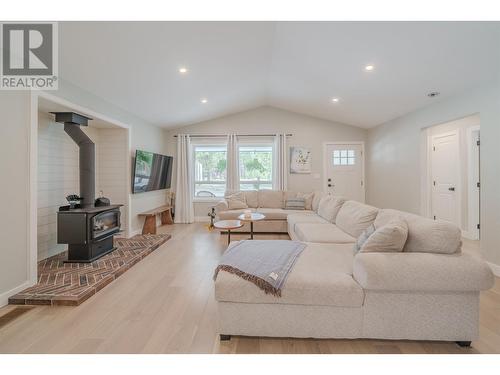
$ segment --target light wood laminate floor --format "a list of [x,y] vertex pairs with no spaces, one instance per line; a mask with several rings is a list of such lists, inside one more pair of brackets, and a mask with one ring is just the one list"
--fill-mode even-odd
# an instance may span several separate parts
[[[13,321],[1,324],[3,316],[19,306],[8,306],[0,309],[0,353],[422,353],[500,353],[500,282],[497,277],[495,288],[481,295],[481,312],[480,339],[474,342],[471,349],[459,348],[456,344],[445,342],[390,341],[382,340],[336,340],[288,339],[234,337],[229,341],[221,343],[218,338],[215,319],[216,309],[212,276],[220,255],[226,247],[226,236],[222,236],[216,231],[208,233],[203,224],[177,225],[164,226],[158,231],[171,233],[173,238],[79,307],[35,307],[21,315],[18,311],[11,314],[17,316]],[[288,235],[256,235],[257,239],[287,239]],[[468,251],[477,252],[475,242],[464,241]],[[236,240],[247,236],[233,235]]]

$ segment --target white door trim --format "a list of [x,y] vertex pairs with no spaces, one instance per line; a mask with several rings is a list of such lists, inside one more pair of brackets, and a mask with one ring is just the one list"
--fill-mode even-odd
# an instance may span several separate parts
[[476,181],[472,178],[473,172],[476,168],[479,168],[479,177],[480,175],[480,166],[474,165],[471,152],[473,144],[472,135],[473,131],[480,131],[480,125],[474,125],[466,129],[467,145],[467,208],[467,230],[466,237],[475,240],[479,240],[480,236],[480,230],[476,228],[478,223],[474,223],[473,211],[479,211],[478,219],[480,224],[480,201],[474,200],[471,192],[477,188]]
[[322,157],[323,159],[323,192],[327,193],[327,161],[325,157],[326,153],[326,150],[329,145],[360,145],[361,147],[362,159],[361,157],[362,165],[362,179],[363,185],[362,183],[364,201],[363,204],[366,200],[366,189],[365,166],[365,141],[327,141],[323,143]]
[[[98,118],[104,121],[111,123],[127,130],[127,140],[128,144],[127,155],[127,160],[129,160],[131,153],[131,143],[130,126],[120,121],[85,107],[79,105],[54,95],[41,91],[31,91],[31,101],[29,143],[30,147],[29,152],[29,182],[28,223],[29,227],[28,234],[28,243],[29,249],[27,266],[28,270],[28,287],[37,283],[37,262],[38,258],[37,241],[37,198],[38,150],[38,109],[39,99],[43,98],[60,105],[71,108],[75,111],[84,113],[94,118]],[[131,228],[131,202],[130,163],[127,162],[127,176],[124,182],[128,187],[127,227],[130,232]]]
[[[457,150],[457,155],[460,155],[460,134],[459,130],[453,130],[437,134],[431,135],[429,137],[428,149],[429,155],[427,162],[428,172],[428,185],[429,193],[427,197],[427,205],[429,208],[429,214],[431,218],[433,213],[432,204],[432,175],[433,177],[432,165],[433,139],[452,135],[456,135],[457,139],[456,146]],[[457,186],[456,191],[458,196],[457,203],[457,209],[458,227],[462,229],[462,202],[461,204],[462,196],[462,171],[460,159],[457,166]]]

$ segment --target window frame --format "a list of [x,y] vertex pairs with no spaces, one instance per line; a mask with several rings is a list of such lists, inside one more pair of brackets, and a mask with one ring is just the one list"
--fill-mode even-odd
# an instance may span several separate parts
[[226,170],[226,176],[224,181],[196,181],[196,152],[197,147],[215,147],[224,148],[226,153],[226,164],[228,159],[227,150],[227,143],[226,139],[203,138],[199,138],[194,141],[192,139],[191,145],[192,151],[191,149],[193,167],[192,178],[192,183],[193,197],[192,195],[193,202],[217,202],[224,198],[224,193],[222,196],[208,197],[200,197],[196,196],[196,185],[205,183],[215,185],[224,185],[224,192],[227,187],[227,167]]

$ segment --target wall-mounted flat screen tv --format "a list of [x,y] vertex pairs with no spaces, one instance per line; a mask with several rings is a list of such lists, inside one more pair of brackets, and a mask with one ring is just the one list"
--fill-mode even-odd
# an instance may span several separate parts
[[133,179],[133,193],[138,193],[164,189],[171,188],[171,182],[173,157],[140,150],[136,150]]

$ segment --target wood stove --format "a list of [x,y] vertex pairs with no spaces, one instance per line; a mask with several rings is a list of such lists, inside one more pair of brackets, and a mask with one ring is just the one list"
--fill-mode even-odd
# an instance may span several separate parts
[[73,112],[52,112],[55,116],[55,121],[64,123],[64,130],[79,147],[80,193],[81,206],[73,209],[69,206],[60,207],[57,217],[57,238],[59,244],[68,244],[68,262],[91,262],[114,250],[113,243],[113,235],[120,231],[120,205],[110,205],[107,199],[98,199],[96,207],[95,194],[95,146],[91,139],[81,130],[81,126],[87,126],[90,118]]
[[58,212],[57,223],[58,228],[57,237],[58,243],[68,244],[68,262],[91,262],[108,253],[114,250],[113,241],[113,236],[120,231],[120,205],[109,205],[111,206],[82,208],[69,210],[63,210]]

